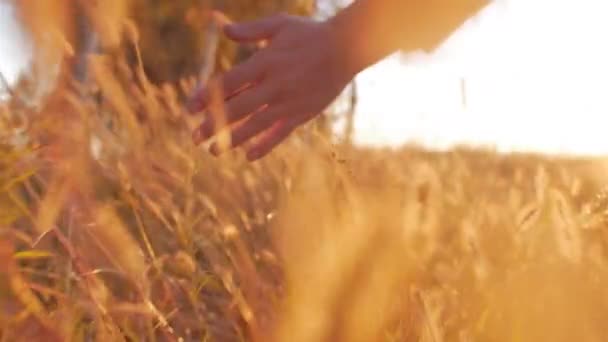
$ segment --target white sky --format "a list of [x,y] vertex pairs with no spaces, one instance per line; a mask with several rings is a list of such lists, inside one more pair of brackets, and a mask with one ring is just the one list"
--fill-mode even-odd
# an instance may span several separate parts
[[[530,150],[553,153],[608,154],[608,37],[607,2],[600,0],[498,0],[465,25],[431,56],[410,56],[404,64],[402,58],[395,56],[360,74],[361,101],[356,121],[357,142],[388,145],[415,141],[440,148],[462,143],[496,147],[500,150]],[[460,78],[466,78],[468,107],[463,109]]]
[[[18,28],[12,7],[6,2],[0,1],[0,72],[6,77],[9,82],[14,82],[19,71],[27,65],[29,52],[23,43],[27,40]],[[0,93],[4,90],[0,88]]]
[[[602,0],[498,0],[466,24],[437,51],[429,56],[393,56],[359,75],[360,102],[356,118],[356,142],[377,145],[393,145],[415,141],[433,147],[444,148],[455,144],[492,145],[501,150],[527,150],[554,153],[608,154],[608,60],[608,36],[607,3]],[[17,71],[27,63],[27,53],[21,45],[25,38],[17,29],[10,6],[0,0],[0,71],[12,81]],[[461,78],[466,79],[468,107],[463,109],[461,98]]]

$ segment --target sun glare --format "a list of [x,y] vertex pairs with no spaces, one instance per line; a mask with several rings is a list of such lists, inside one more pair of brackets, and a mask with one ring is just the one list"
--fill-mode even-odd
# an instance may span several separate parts
[[[17,79],[19,71],[24,69],[28,62],[29,49],[21,43],[26,41],[22,31],[18,27],[13,8],[7,3],[0,2],[0,71],[9,83],[13,82]],[[4,90],[0,90],[1,95]]]
[[414,55],[403,58],[393,56],[360,75],[361,101],[356,123],[357,139],[360,143],[378,145],[395,145],[414,141],[441,148],[463,143],[495,147],[499,150],[531,150],[549,153],[585,154],[608,154],[608,140],[604,139],[604,129],[608,112],[608,98],[602,94],[608,87],[608,54],[601,37],[608,28],[608,23],[600,17],[604,10],[602,2],[588,0],[575,2],[534,0],[496,1],[467,23],[437,51],[427,56]]

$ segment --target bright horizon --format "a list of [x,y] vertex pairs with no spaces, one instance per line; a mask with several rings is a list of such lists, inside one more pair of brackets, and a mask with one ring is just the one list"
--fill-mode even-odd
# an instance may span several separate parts
[[[602,45],[602,32],[608,32],[608,22],[604,20],[605,6],[598,0],[567,1],[563,0],[497,0],[468,22],[431,56],[393,56],[358,75],[360,100],[356,116],[356,142],[376,146],[392,146],[413,142],[434,148],[442,148],[463,144],[478,146],[494,146],[500,151],[531,151],[535,152],[598,155],[608,155],[608,138],[604,132],[608,119],[608,47]],[[9,4],[0,2],[0,69],[10,81],[14,81],[19,70],[27,65],[27,53]],[[462,106],[461,79],[466,79],[467,108]]]

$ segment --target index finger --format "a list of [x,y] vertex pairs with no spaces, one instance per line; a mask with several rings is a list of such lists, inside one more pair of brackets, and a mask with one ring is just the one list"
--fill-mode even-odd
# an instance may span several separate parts
[[211,99],[212,90],[210,87],[219,86],[224,98],[225,99],[231,97],[261,79],[264,72],[264,60],[260,55],[255,55],[248,60],[234,67],[229,71],[210,82],[209,85],[196,92],[188,104],[188,110],[192,113],[196,113],[202,111],[208,106]]

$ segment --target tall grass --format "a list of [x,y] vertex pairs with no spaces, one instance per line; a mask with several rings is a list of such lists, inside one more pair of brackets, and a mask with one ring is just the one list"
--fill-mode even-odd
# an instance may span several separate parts
[[177,95],[192,90],[193,81],[183,81],[180,88],[151,85],[140,70],[100,55],[91,60],[92,82],[86,85],[62,84],[36,112],[15,97],[2,106],[0,160],[0,338],[4,341],[556,341],[602,341],[608,338],[603,319],[608,316],[606,199],[601,192],[604,180],[599,161],[554,159],[523,155],[509,156],[459,149],[441,155],[410,147],[397,151],[366,149],[334,144],[311,130],[301,130],[267,159],[249,165],[238,151],[217,159],[191,144],[190,132],[197,120],[183,114]]

